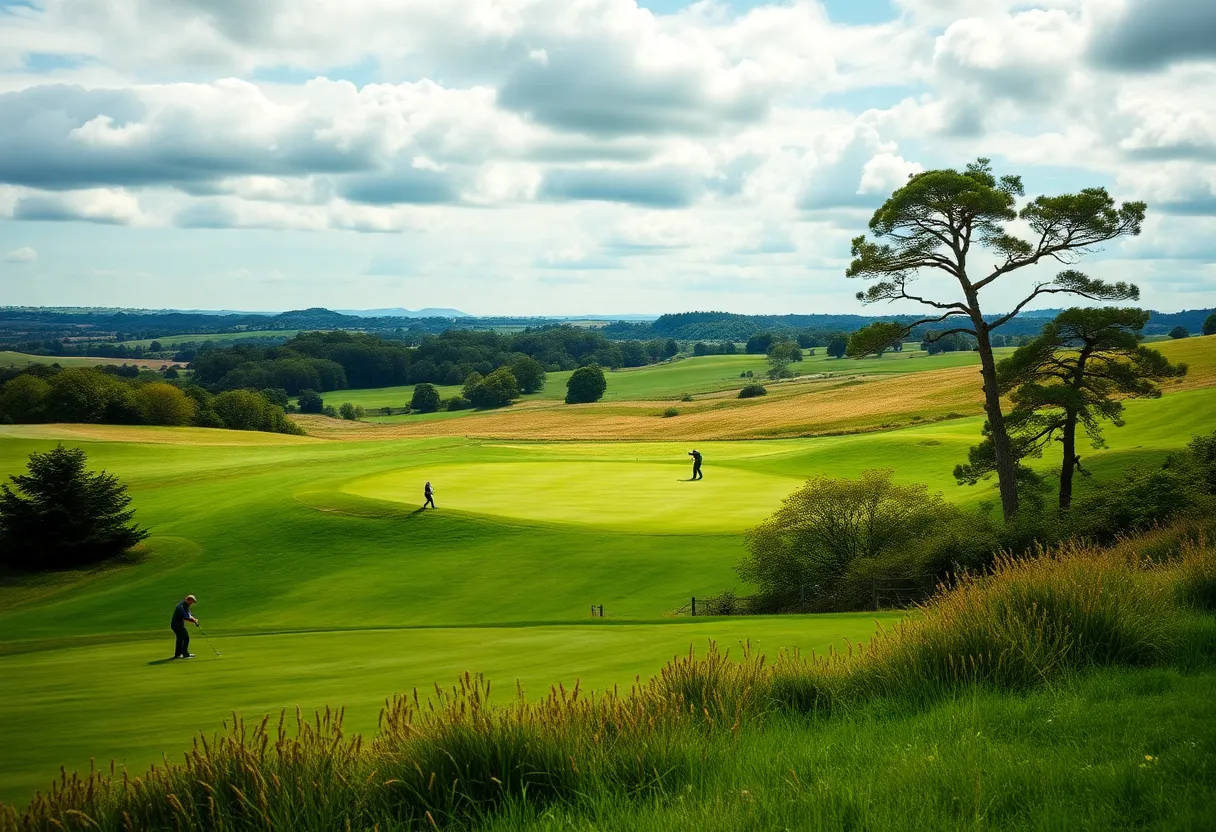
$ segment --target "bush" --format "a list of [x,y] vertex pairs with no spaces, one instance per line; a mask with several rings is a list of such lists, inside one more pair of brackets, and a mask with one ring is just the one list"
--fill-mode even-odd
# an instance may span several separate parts
[[1206,336],[1216,334],[1216,312],[1214,312],[1206,318],[1202,328],[1202,334]]
[[663,411],[662,416],[665,418],[674,417],[678,416],[680,412],[677,408],[673,407],[669,407]]
[[467,399],[459,395],[455,395],[447,400],[444,404],[445,411],[457,411],[472,408],[472,403]]
[[738,398],[748,398],[764,396],[768,393],[764,385],[756,384],[750,384],[744,386],[738,394]]
[[148,533],[131,523],[135,512],[127,508],[130,498],[117,478],[105,472],[94,473],[86,470],[87,458],[83,450],[64,448],[61,444],[51,452],[30,454],[27,474],[9,477],[15,491],[6,484],[0,485],[0,552],[6,565],[24,570],[47,570],[79,566],[111,558],[129,549],[147,537]]
[[567,393],[565,400],[567,404],[580,403],[589,403],[597,401],[602,398],[608,386],[602,370],[599,366],[594,364],[576,369],[567,382]]
[[327,417],[336,419],[339,418],[339,414],[336,408],[331,405],[327,405],[322,408],[321,414]]
[[686,394],[682,396],[681,401],[686,402],[691,402],[695,400],[691,394]]
[[1184,339],[1189,337],[1189,331],[1183,326],[1179,325],[1170,330],[1168,334],[1171,339]]
[[440,407],[440,396],[436,388],[432,384],[424,383],[415,387],[409,406],[410,410],[424,413],[435,412]]
[[354,421],[362,419],[365,415],[365,409],[361,406],[346,402],[341,405],[339,409],[340,414],[343,419]]
[[841,578],[858,559],[886,558],[898,553],[902,556],[932,529],[958,513],[937,494],[930,494],[924,485],[902,486],[894,484],[892,470],[864,471],[858,480],[815,478],[788,497],[779,509],[747,535],[748,556],[736,567],[740,578],[758,588],[759,608],[771,612],[791,610],[835,610],[855,608],[858,600],[841,594]]

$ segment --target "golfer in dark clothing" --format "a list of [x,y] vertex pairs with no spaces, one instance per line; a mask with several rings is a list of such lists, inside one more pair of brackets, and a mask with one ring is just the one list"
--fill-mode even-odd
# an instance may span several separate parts
[[187,621],[199,625],[198,619],[191,614],[190,607],[197,601],[193,595],[187,595],[183,601],[176,606],[171,619],[171,626],[176,638],[175,654],[173,658],[191,658],[195,657],[188,650],[190,638],[185,625]]
[[434,502],[433,495],[434,491],[430,482],[426,481],[424,488],[424,492],[425,500],[423,508],[424,508],[428,505],[435,510],[437,507]]
[[702,456],[699,451],[694,449],[688,454],[693,457],[693,471],[691,479],[694,480],[698,480],[704,478],[701,472],[702,460]]

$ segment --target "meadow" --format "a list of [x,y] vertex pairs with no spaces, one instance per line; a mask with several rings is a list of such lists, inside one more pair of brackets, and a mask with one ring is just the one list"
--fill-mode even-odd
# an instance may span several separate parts
[[[964,506],[996,500],[992,484],[960,488],[949,473],[979,436],[978,386],[971,353],[928,356],[904,353],[856,363],[809,356],[800,370],[834,377],[774,384],[766,399],[741,401],[730,393],[756,356],[711,356],[611,374],[605,402],[572,408],[553,400],[565,389],[561,374],[551,374],[544,394],[504,410],[445,418],[392,417],[387,424],[349,423],[310,416],[306,437],[196,429],[87,425],[0,425],[0,476],[20,472],[29,453],[68,443],[129,484],[140,522],[154,534],[130,562],[50,576],[4,576],[0,583],[0,749],[0,800],[20,803],[49,783],[62,763],[71,770],[114,759],[134,772],[185,750],[196,733],[213,731],[234,711],[254,720],[282,709],[346,706],[348,728],[370,733],[386,696],[454,681],[465,670],[485,673],[508,699],[517,680],[533,698],[555,683],[604,690],[654,673],[673,656],[715,641],[738,652],[741,641],[765,653],[843,649],[902,619],[900,613],[693,619],[671,615],[691,598],[741,587],[733,571],[744,550],[743,534],[811,475],[850,476],[874,467],[892,467],[900,482],[922,482]],[[935,755],[980,762],[988,777],[1030,780],[1086,765],[1116,766],[1081,778],[1128,777],[1129,789],[1151,791],[1139,767],[1089,759],[1075,744],[1099,722],[1118,735],[1107,744],[1142,755],[1188,734],[1188,722],[1113,728],[1134,707],[1103,692],[1125,688],[1130,700],[1167,720],[1215,679],[1169,671],[1068,684],[1054,700],[1043,693],[1022,701],[985,697],[894,716],[861,708],[849,723],[819,726],[827,743],[802,748],[806,725],[795,721],[730,753],[732,762],[691,785],[699,825],[726,830],[758,809],[739,794],[750,790],[768,818],[791,820],[775,791],[767,795],[757,773],[776,752],[816,790],[830,777],[846,784],[850,801],[889,801],[892,818],[924,787],[959,797],[923,760]],[[1195,434],[1216,430],[1216,337],[1160,344],[1170,358],[1190,362],[1192,374],[1158,400],[1128,402],[1125,428],[1107,428],[1108,448],[1082,451],[1095,484],[1135,463],[1159,461]],[[199,596],[195,611],[222,658],[193,630],[194,662],[170,662],[169,613],[186,591]],[[655,807],[641,808],[653,828],[677,828],[691,816]],[[706,459],[704,482],[687,483],[692,439]],[[1191,769],[1179,789],[1207,764],[1203,749],[1168,765]],[[678,418],[659,418],[658,404],[689,395]],[[426,480],[434,482],[439,511],[419,511]],[[877,772],[903,783],[875,786],[866,763],[883,753]],[[615,810],[603,828],[628,828],[631,812]],[[559,816],[523,819],[541,828],[565,828]],[[358,400],[346,396],[387,391],[338,391],[326,403]],[[972,802],[959,809],[959,826],[981,809]],[[1060,734],[1044,734],[1046,719],[1062,720]],[[1210,697],[1187,720],[1212,713]],[[589,606],[601,604],[606,618],[591,619]],[[1022,755],[1041,755],[1027,774]]]
[[21,367],[32,363],[47,364],[58,364],[63,367],[92,367],[120,363],[154,369],[175,364],[171,360],[159,359],[119,359],[95,357],[63,356],[51,356],[33,355],[10,351],[0,351],[0,366],[12,366]]

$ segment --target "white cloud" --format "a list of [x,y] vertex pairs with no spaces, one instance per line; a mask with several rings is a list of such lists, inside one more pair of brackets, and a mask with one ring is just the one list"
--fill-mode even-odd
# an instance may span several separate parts
[[37,251],[31,247],[25,246],[7,252],[4,258],[5,262],[14,263],[31,263],[37,261]]

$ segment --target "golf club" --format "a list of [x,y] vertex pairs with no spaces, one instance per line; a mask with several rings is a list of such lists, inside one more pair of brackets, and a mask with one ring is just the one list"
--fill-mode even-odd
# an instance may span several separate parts
[[209,637],[203,629],[199,625],[198,629],[204,636],[209,646],[213,651],[217,657],[222,655],[214,646]]

